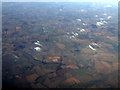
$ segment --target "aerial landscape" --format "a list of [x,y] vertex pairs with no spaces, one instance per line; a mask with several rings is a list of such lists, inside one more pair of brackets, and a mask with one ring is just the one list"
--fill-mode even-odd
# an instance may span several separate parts
[[4,2],[2,5],[2,82],[3,88],[114,88],[118,87],[118,13],[118,7],[115,5],[104,3],[81,2],[77,3],[63,2],[58,3],[54,2],[36,2],[32,3],[28,2]]

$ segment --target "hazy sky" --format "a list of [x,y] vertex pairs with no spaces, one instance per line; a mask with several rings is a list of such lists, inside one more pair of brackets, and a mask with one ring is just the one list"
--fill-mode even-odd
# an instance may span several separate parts
[[119,1],[120,1],[120,0],[2,0],[2,2],[7,2],[5,1],[10,2],[22,2],[20,1],[25,2],[89,2],[87,1],[92,2],[109,2],[107,3],[111,2],[109,3],[114,2],[115,2],[115,3]]

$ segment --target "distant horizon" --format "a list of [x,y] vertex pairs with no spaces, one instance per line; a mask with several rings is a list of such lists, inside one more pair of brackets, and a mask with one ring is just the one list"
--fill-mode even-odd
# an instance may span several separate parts
[[45,3],[49,2],[53,2],[57,3],[64,2],[75,2],[73,3],[77,2],[80,3],[81,2],[85,3],[89,2],[94,3],[98,3],[103,4],[101,3],[115,5],[116,6],[117,4],[117,7],[120,0],[1,0],[1,2],[47,2]]
[[120,0],[0,0],[3,2],[101,2],[114,3],[118,3]]
[[61,0],[49,0],[49,2],[46,0],[33,0],[17,0],[4,0],[4,2],[1,2],[1,25],[2,34],[0,40],[2,40],[1,46],[2,48],[2,62],[0,66],[2,66],[1,75],[0,73],[1,79],[0,83],[3,89],[16,88],[60,88],[116,88],[120,85],[118,82],[118,55],[120,54],[118,51],[118,43],[119,45],[118,39],[120,35],[118,31],[120,21],[118,17],[119,16],[118,12],[120,7],[118,7],[118,3],[114,3],[114,1],[109,1],[97,0],[99,1],[93,0]]

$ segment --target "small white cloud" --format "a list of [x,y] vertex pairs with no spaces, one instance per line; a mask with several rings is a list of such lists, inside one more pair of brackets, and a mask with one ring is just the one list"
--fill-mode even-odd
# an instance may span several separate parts
[[101,22],[97,22],[96,25],[99,26],[103,25],[103,23]]
[[71,33],[74,34],[74,32]]
[[89,44],[89,48],[93,50],[94,51],[96,51],[96,49],[95,49],[90,45]]
[[41,51],[41,49],[42,48],[38,47],[33,48],[37,51]]
[[63,9],[59,9],[59,11],[63,11]]
[[97,45],[99,44],[93,42],[93,43],[90,44],[94,45],[99,46]]
[[81,8],[81,12],[84,12],[86,10],[82,9]]
[[107,5],[104,7],[113,7],[111,5]]
[[103,23],[107,24],[106,20],[105,22],[104,20]]
[[105,20],[102,18],[100,18],[100,20]]
[[80,28],[77,28],[77,30],[80,30]]
[[97,26],[101,26],[105,24],[106,24],[108,23],[104,20],[103,22],[103,19],[101,19],[102,21],[96,23]]
[[79,30],[82,32],[83,32],[86,30],[84,29]]
[[40,44],[40,41],[36,41],[38,42],[33,43],[39,46],[43,46]]
[[112,17],[113,16],[108,16],[107,19],[111,19]]
[[102,14],[106,16],[108,14],[106,13]]
[[67,34],[71,34],[69,33],[67,32]]
[[95,15],[95,17],[98,17],[98,15]]
[[77,21],[81,21],[81,19],[76,19]]
[[75,36],[70,36],[73,38],[75,38]]
[[19,57],[17,55],[13,54],[13,55],[17,60]]
[[76,36],[78,36],[78,33],[73,34]]
[[88,24],[83,23],[84,26]]

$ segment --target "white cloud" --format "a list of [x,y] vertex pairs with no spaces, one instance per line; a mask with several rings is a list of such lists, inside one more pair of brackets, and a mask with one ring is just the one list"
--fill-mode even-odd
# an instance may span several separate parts
[[41,51],[41,49],[42,48],[38,47],[33,48],[37,51]]

